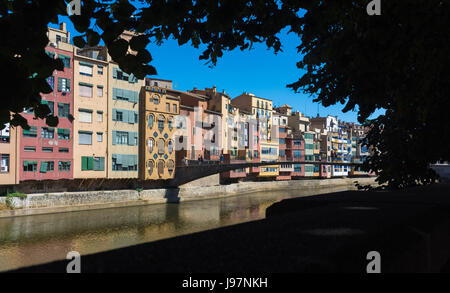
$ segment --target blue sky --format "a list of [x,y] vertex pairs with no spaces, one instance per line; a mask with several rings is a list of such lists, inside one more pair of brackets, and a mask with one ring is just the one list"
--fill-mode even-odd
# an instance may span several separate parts
[[[333,115],[350,122],[357,122],[357,112],[342,113],[343,105],[339,104],[325,108],[320,104],[311,102],[314,98],[302,93],[296,93],[291,89],[286,87],[287,84],[297,81],[303,72],[295,66],[301,57],[296,48],[300,43],[299,37],[294,34],[287,34],[287,29],[279,34],[283,51],[275,55],[273,49],[269,50],[262,44],[256,44],[252,50],[242,51],[238,49],[229,52],[225,52],[222,58],[218,59],[216,66],[210,68],[205,61],[197,59],[203,52],[202,48],[196,49],[188,44],[181,46],[174,40],[167,41],[160,46],[149,44],[147,48],[153,57],[151,64],[156,68],[158,74],[151,77],[173,80],[174,87],[179,90],[190,90],[194,87],[201,88],[216,86],[219,91],[225,90],[231,97],[235,97],[244,92],[249,92],[261,97],[273,100],[275,105],[289,104],[296,110],[303,112],[308,116],[316,116],[318,111],[320,116]],[[73,39],[78,33],[66,17],[60,17],[60,21],[65,21]],[[372,119],[385,111],[380,110],[373,114]]]

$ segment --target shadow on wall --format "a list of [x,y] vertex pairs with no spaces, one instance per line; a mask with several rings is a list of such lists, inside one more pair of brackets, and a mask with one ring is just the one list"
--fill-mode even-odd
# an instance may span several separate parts
[[166,199],[167,203],[178,203],[180,202],[180,198],[179,195],[180,189],[178,188],[169,188],[165,190],[165,193],[164,198]]

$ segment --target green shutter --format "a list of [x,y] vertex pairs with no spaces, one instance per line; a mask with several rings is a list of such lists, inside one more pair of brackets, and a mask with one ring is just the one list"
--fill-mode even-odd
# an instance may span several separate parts
[[134,119],[135,121],[134,116],[135,112],[133,111],[127,111],[128,113],[128,120],[127,122],[131,124],[134,124]]
[[115,145],[116,143],[116,131],[113,130],[112,133],[112,145]]
[[42,173],[46,173],[47,171],[48,163],[46,162],[41,162],[41,166],[40,171]]
[[89,170],[93,170],[94,168],[93,169],[94,158],[92,157],[87,157],[87,169]]
[[81,158],[82,160],[82,167],[81,169],[82,171],[87,170],[87,157],[82,156]]

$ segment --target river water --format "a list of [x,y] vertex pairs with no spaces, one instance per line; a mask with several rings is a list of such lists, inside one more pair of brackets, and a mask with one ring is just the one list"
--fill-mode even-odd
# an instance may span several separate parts
[[4,271],[22,267],[64,259],[69,251],[76,251],[84,255],[133,245],[226,226],[264,218],[266,208],[282,199],[347,190],[345,187],[308,190],[299,190],[272,192],[263,192],[233,196],[224,198],[193,201],[176,204],[162,204],[73,212],[6,218],[0,218],[0,271]]

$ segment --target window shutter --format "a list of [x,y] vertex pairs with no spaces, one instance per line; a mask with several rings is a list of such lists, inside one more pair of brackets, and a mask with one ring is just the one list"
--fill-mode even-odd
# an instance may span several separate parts
[[92,170],[94,169],[93,166],[94,162],[94,158],[92,157],[87,157],[87,168],[88,170]]
[[117,68],[113,68],[113,78],[117,78]]
[[113,109],[112,118],[113,121],[117,121],[117,110],[115,109]]
[[62,90],[62,78],[58,78],[58,92],[61,92]]
[[84,157],[83,155],[82,160],[82,166],[81,170],[84,171],[82,170],[87,170],[87,157]]
[[105,159],[104,157],[100,157],[99,168],[98,170],[100,171],[104,171],[105,169]]
[[116,132],[114,129],[112,132],[112,145],[115,145],[116,143]]
[[42,173],[46,173],[47,171],[48,163],[46,162],[41,162],[41,166],[40,171]]
[[117,98],[117,88],[113,88],[113,99],[116,100]]
[[133,83],[134,79],[134,76],[132,72],[129,76],[128,81],[128,82]]
[[133,111],[128,111],[128,123],[133,124],[135,123],[135,112]]
[[128,145],[134,145],[134,133],[132,132],[128,132]]

